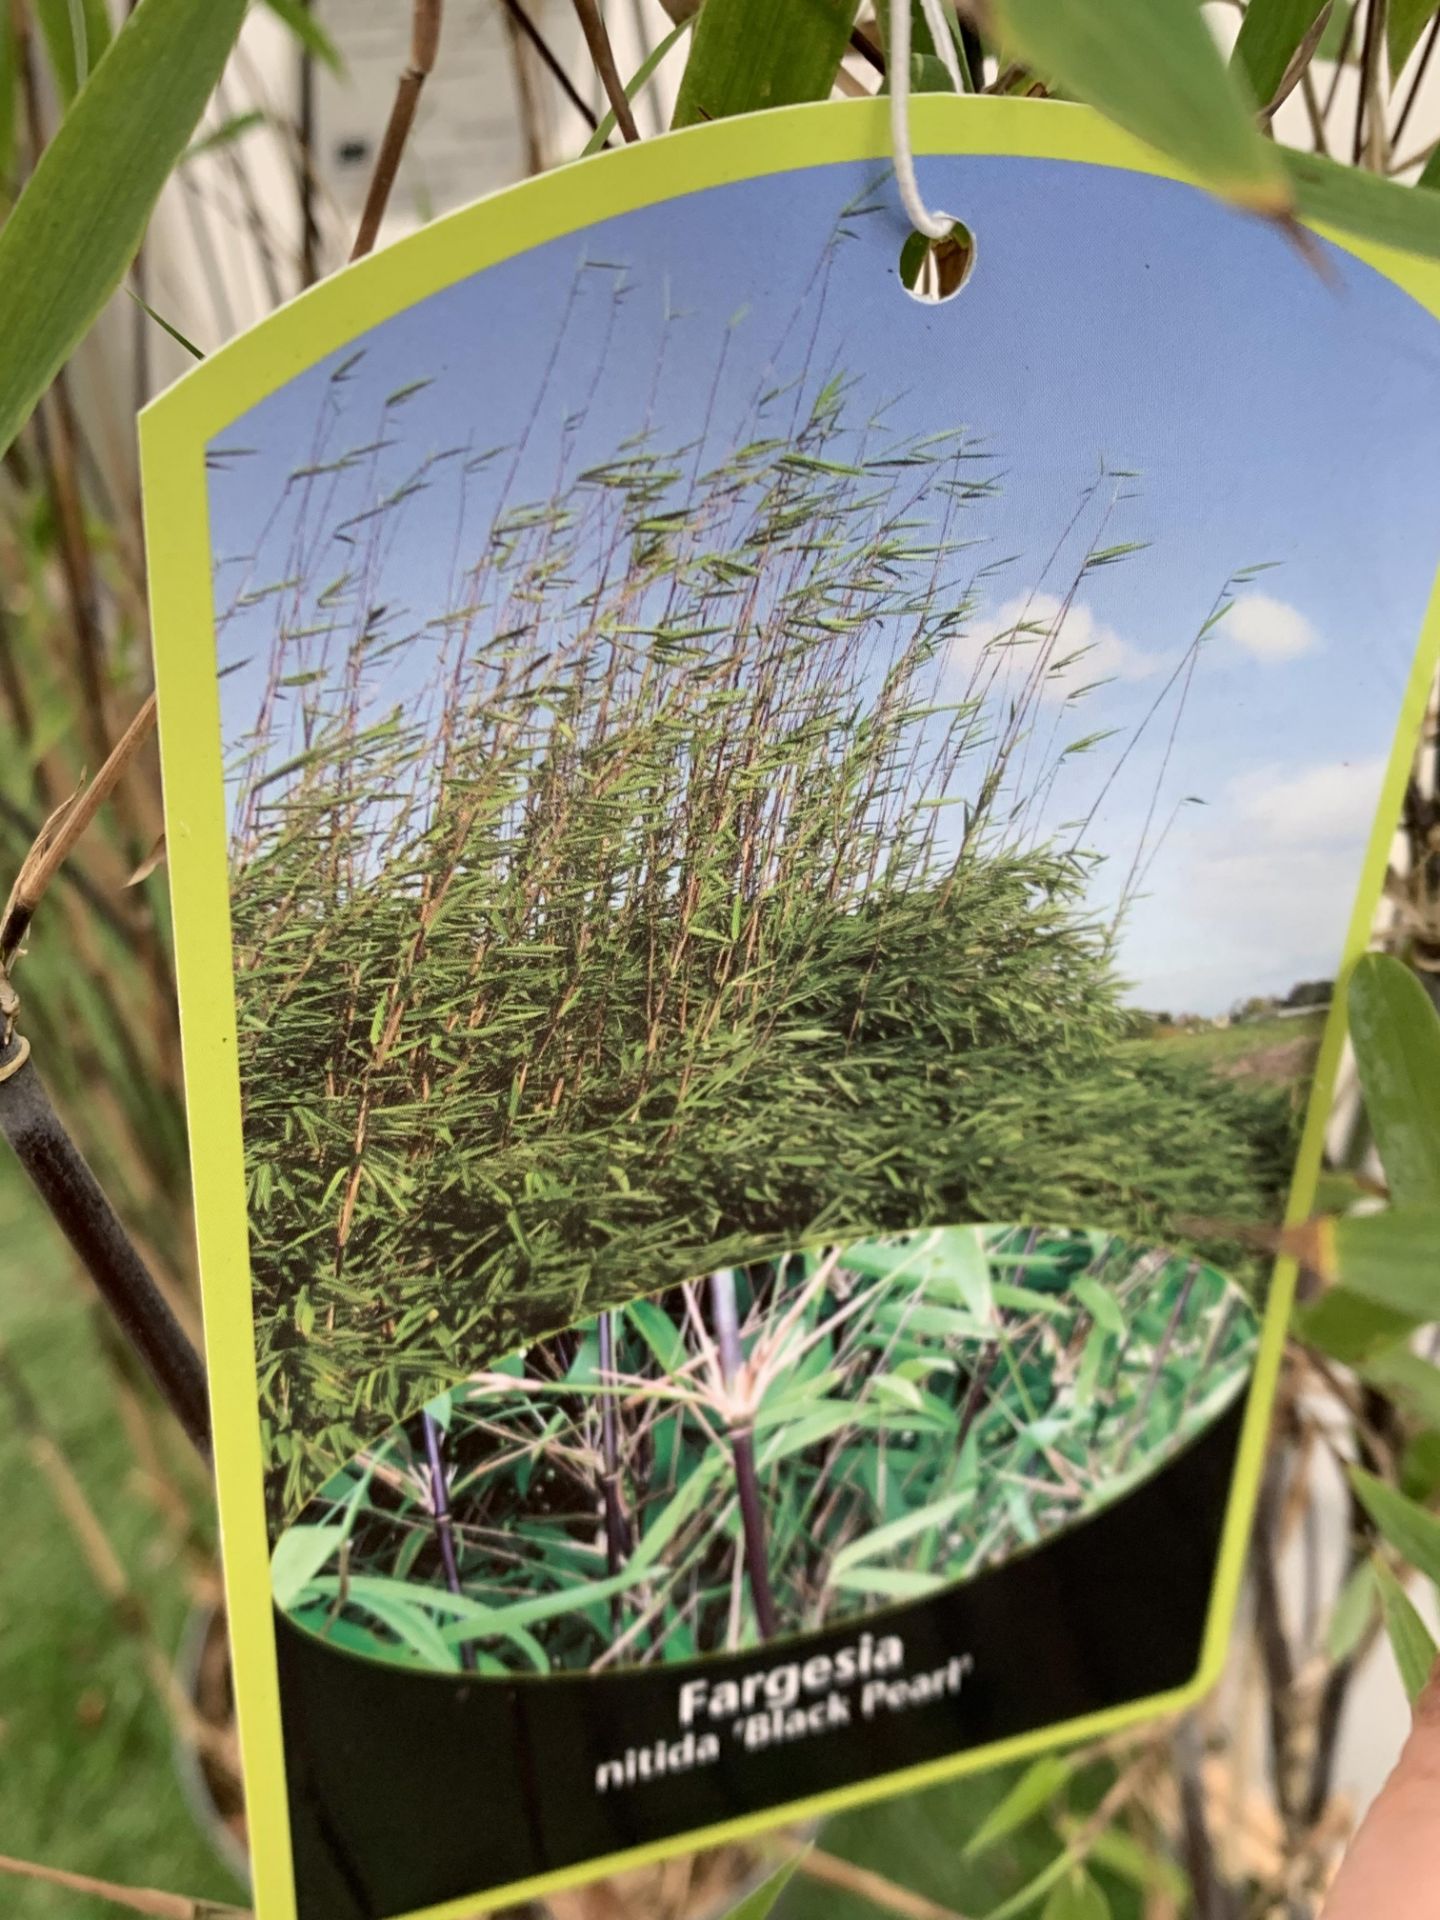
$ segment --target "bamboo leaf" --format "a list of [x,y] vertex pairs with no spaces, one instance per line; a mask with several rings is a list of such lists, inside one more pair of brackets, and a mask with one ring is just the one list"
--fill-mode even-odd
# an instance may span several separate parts
[[104,0],[36,0],[35,12],[62,102],[69,106],[112,41],[112,27]]
[[726,1915],[726,1920],[767,1920],[804,1857],[797,1855],[744,1899]]
[[1367,954],[1356,963],[1347,995],[1349,1023],[1366,1110],[1394,1203],[1401,1208],[1440,1208],[1440,1018],[1415,973],[1389,955]]
[[1350,1470],[1352,1488],[1383,1537],[1409,1565],[1436,1584],[1440,1584],[1440,1518],[1375,1476],[1358,1467]]
[[335,43],[316,17],[314,11],[300,0],[264,0],[264,4],[283,22],[307,52],[339,77],[345,73],[344,61]]
[[343,1524],[300,1525],[290,1527],[277,1542],[271,1562],[271,1585],[276,1604],[285,1611],[294,1606],[301,1592],[317,1577],[344,1540],[348,1530]]
[[[1440,258],[1440,208],[1427,194],[1316,154],[1277,148],[1294,186],[1296,210],[1306,219],[1326,223],[1356,236],[1427,257]],[[1422,184],[1434,184],[1422,176]]]
[[681,84],[673,122],[677,128],[770,107],[828,98],[853,25],[857,0],[793,0],[778,6],[774,0],[706,0],[697,22],[691,52]]
[[1330,1661],[1338,1665],[1348,1659],[1355,1652],[1371,1621],[1377,1596],[1374,1564],[1368,1559],[1360,1562],[1348,1579],[1336,1601],[1326,1634],[1326,1652]]
[[1398,79],[1420,39],[1437,11],[1437,0],[1389,0],[1386,23],[1389,63],[1392,83]]
[[1440,1369],[1402,1342],[1377,1354],[1360,1368],[1365,1380],[1399,1402],[1412,1418],[1440,1432]]
[[1199,176],[1210,188],[1254,212],[1280,217],[1290,213],[1294,197],[1275,146],[1262,138],[1255,124],[1253,106],[1228,70],[1194,0],[1069,0],[1061,7],[1052,0],[985,0],[979,15],[1009,52]]
[[244,17],[245,0],[144,0],[115,39],[66,116],[0,233],[0,337],[7,343],[0,370],[0,453],[8,448],[54,374],[88,330],[139,246],[153,205],[200,118]]
[[1347,1366],[1362,1366],[1408,1337],[1424,1319],[1411,1313],[1400,1313],[1337,1284],[1312,1303],[1296,1309],[1292,1319],[1296,1337]]
[[1047,1754],[1034,1761],[987,1816],[961,1850],[965,1858],[975,1858],[1009,1836],[1043,1811],[1066,1784],[1074,1770],[1075,1762],[1070,1756]]
[[[625,97],[633,103],[670,51],[693,28],[695,16],[691,15],[677,23],[652,50],[624,87]],[[582,157],[588,157],[601,151],[615,129],[615,114],[612,106],[602,117],[590,139],[582,150]]]
[[1413,1704],[1424,1690],[1437,1659],[1437,1649],[1431,1634],[1397,1577],[1385,1563],[1377,1558],[1374,1564],[1374,1573],[1380,1596],[1386,1629],[1394,1651],[1408,1699]]
[[1262,108],[1269,106],[1280,90],[1294,56],[1328,10],[1328,0],[1252,0],[1243,18],[1232,56],[1232,66],[1244,75],[1251,95]]
[[[1436,1257],[1440,1244],[1440,1208],[1391,1208],[1379,1213],[1314,1219],[1278,1236],[1278,1246],[1322,1278],[1338,1283],[1349,1294],[1421,1323],[1440,1317],[1440,1267]],[[1385,1334],[1383,1319],[1374,1331]]]
[[1108,1899],[1096,1881],[1080,1867],[1056,1884],[1043,1910],[1042,1920],[1110,1920],[1111,1910]]

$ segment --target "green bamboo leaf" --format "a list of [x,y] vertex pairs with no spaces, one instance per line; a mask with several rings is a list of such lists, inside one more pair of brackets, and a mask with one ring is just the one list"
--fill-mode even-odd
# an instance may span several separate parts
[[1413,1705],[1424,1689],[1437,1660],[1437,1649],[1431,1634],[1397,1577],[1385,1563],[1377,1558],[1374,1564],[1374,1575],[1379,1590],[1386,1628],[1394,1651],[1408,1698]]
[[1063,1755],[1047,1754],[1033,1762],[991,1811],[962,1848],[963,1857],[975,1858],[1009,1836],[1045,1809],[1066,1784],[1074,1771],[1075,1759]]
[[1415,973],[1389,955],[1367,954],[1356,963],[1348,991],[1348,1018],[1366,1110],[1394,1202],[1398,1207],[1440,1208],[1440,1018]]
[[[624,87],[625,97],[633,103],[673,47],[693,28],[695,16],[691,15],[678,23],[653,49]],[[582,151],[582,157],[588,157],[601,151],[614,131],[616,123],[614,109],[610,108],[600,120],[594,132]]]
[[[1440,208],[1430,196],[1375,174],[1314,154],[1276,148],[1293,183],[1296,209],[1305,219],[1329,224],[1355,236],[1427,257],[1440,258]],[[1435,184],[1422,176],[1422,185]]]
[[1410,1349],[1407,1343],[1399,1343],[1373,1356],[1360,1369],[1365,1380],[1401,1404],[1410,1416],[1428,1427],[1440,1430],[1440,1368]]
[[744,1899],[725,1916],[725,1920],[767,1920],[804,1857],[797,1855]]
[[1243,18],[1232,56],[1232,65],[1244,75],[1252,98],[1264,108],[1275,99],[1295,55],[1328,8],[1328,0],[1252,0]]
[[1347,1366],[1363,1366],[1409,1336],[1423,1321],[1423,1317],[1396,1311],[1340,1286],[1333,1286],[1316,1301],[1295,1310],[1292,1329],[1300,1340]]
[[1056,1885],[1043,1909],[1042,1920],[1111,1920],[1110,1904],[1103,1890],[1083,1868],[1076,1868]]
[[1111,1291],[1093,1277],[1083,1276],[1072,1282],[1071,1291],[1090,1314],[1094,1323],[1105,1331],[1123,1338],[1127,1330],[1124,1314]]
[[854,23],[857,0],[791,0],[780,6],[773,0],[707,0],[699,16],[674,115],[676,128],[775,106],[828,98]]
[[287,1529],[276,1544],[271,1563],[272,1592],[277,1605],[286,1612],[294,1606],[301,1592],[318,1576],[345,1539],[348,1529],[342,1524],[309,1525],[296,1524]]
[[36,0],[35,13],[62,102],[68,106],[82,87],[114,37],[105,0]]
[[1389,0],[1386,23],[1390,71],[1392,82],[1398,78],[1437,10],[1440,0]]
[[1294,199],[1276,147],[1259,134],[1251,102],[1226,67],[1199,9],[1189,0],[1069,0],[1061,7],[1052,0],[986,0],[981,17],[1009,52],[1199,176],[1211,188],[1254,212],[1279,217],[1290,213]]
[[1440,1316],[1440,1208],[1404,1209],[1393,1207],[1382,1212],[1311,1223],[1298,1231],[1315,1241],[1318,1257],[1308,1262],[1320,1272],[1338,1281],[1349,1291],[1395,1312],[1427,1323]]
[[832,1563],[832,1577],[836,1578],[856,1565],[889,1553],[917,1535],[947,1524],[974,1499],[973,1488],[963,1492],[934,1501],[898,1519],[880,1526],[850,1541],[835,1554]]
[[1356,1650],[1371,1621],[1377,1598],[1374,1564],[1368,1559],[1361,1562],[1349,1577],[1336,1601],[1326,1634],[1326,1653],[1331,1662],[1338,1665],[1349,1659]]
[[1358,1467],[1350,1470],[1351,1485],[1382,1536],[1408,1564],[1433,1582],[1440,1584],[1440,1518],[1375,1476]]
[[335,43],[316,17],[314,11],[300,0],[264,0],[264,4],[284,23],[306,51],[338,76],[345,74],[344,62]]
[[200,118],[243,20],[246,0],[142,0],[65,117],[0,234],[0,337],[6,344],[0,367],[0,453],[9,447],[53,376],[88,330],[139,246],[153,205]]

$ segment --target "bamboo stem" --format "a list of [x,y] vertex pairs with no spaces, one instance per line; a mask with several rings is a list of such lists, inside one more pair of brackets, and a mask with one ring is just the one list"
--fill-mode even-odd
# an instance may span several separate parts
[[129,1887],[0,1854],[0,1873],[54,1886],[102,1900],[156,1920],[254,1920],[251,1911],[233,1906],[152,1889]]
[[0,1048],[0,1127],[44,1204],[65,1235],[188,1437],[208,1462],[211,1443],[205,1368],[80,1152],[59,1119],[23,1041],[11,1037]]
[[592,60],[600,77],[618,126],[625,140],[630,143],[639,142],[640,134],[615,60],[612,43],[596,0],[573,0]]
[[372,251],[399,171],[423,88],[437,61],[441,33],[443,0],[414,0],[410,60],[399,79],[395,99],[376,163],[350,259],[355,261]]
[[[773,1639],[780,1628],[770,1580],[767,1539],[754,1451],[753,1432],[748,1423],[731,1428],[730,1437],[745,1546],[746,1569],[758,1627],[763,1640]],[[728,1390],[737,1381],[743,1362],[739,1333],[734,1270],[722,1268],[711,1275],[711,1304],[723,1380]]]
[[[464,1596],[455,1547],[453,1519],[450,1508],[443,1456],[441,1429],[434,1417],[427,1411],[421,1415],[429,1475],[431,1503],[436,1535],[448,1589],[455,1596]],[[473,1671],[476,1663],[475,1649],[468,1641],[460,1644],[461,1666],[468,1671]]]
[[[613,1395],[609,1390],[614,1381],[614,1314],[607,1311],[599,1317],[598,1330],[603,1472],[602,1485],[607,1553],[607,1571],[612,1577],[621,1571],[631,1551],[631,1537],[620,1496],[617,1412]],[[618,1617],[620,1602],[617,1595],[612,1603],[612,1613]]]
[[598,130],[599,118],[583,97],[519,0],[503,0],[508,16],[529,42],[572,106],[593,131]]

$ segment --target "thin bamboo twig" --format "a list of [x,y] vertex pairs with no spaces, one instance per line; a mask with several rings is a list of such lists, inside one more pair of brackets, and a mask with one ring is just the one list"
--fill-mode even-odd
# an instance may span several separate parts
[[592,59],[603,85],[617,124],[625,140],[630,143],[639,142],[640,136],[623,82],[619,73],[609,35],[596,0],[574,0],[575,9]]
[[438,57],[444,0],[413,0],[410,60],[399,79],[395,99],[377,159],[350,259],[355,261],[372,251],[391,195],[425,83],[433,71]]
[[0,1873],[54,1886],[102,1900],[156,1920],[254,1920],[252,1910],[152,1889],[129,1887],[0,1854]]
[[594,132],[599,127],[599,118],[577,89],[566,70],[518,0],[503,0],[508,15],[530,43],[572,106]]
[[[876,1872],[815,1847],[806,1847],[796,1862],[796,1871],[807,1878],[845,1893],[901,1920],[965,1920],[965,1916]],[[767,1852],[779,1857],[779,1848],[773,1840],[765,1844]],[[803,1845],[800,1836],[792,1836],[796,1844]]]
[[210,1454],[210,1420],[204,1366],[80,1152],[56,1114],[37,1069],[28,1058],[28,1043],[12,1037],[0,1046],[0,1128],[52,1217],[62,1230],[189,1438],[208,1462]]
[[90,784],[61,806],[44,826],[22,864],[0,920],[0,970],[5,969],[19,947],[51,882],[155,726],[156,701],[153,692],[142,704]]

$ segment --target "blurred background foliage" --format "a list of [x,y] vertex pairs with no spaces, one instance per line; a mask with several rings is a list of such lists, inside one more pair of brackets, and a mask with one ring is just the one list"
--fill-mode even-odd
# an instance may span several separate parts
[[[157,771],[150,739],[146,583],[134,455],[135,411],[183,366],[345,259],[495,185],[668,126],[886,87],[886,0],[414,0],[2,0],[0,46],[0,870],[19,886],[0,928],[26,1035],[58,1107],[183,1325],[198,1333]],[[1426,1670],[1440,1557],[1440,1373],[1433,1364],[1431,1253],[1440,1227],[1440,1028],[1428,1003],[1440,960],[1440,824],[1432,711],[1404,805],[1377,942],[1405,962],[1365,962],[1353,999],[1361,1072],[1348,1057],[1331,1134],[1325,1222],[1291,1231],[1308,1283],[1285,1365],[1235,1658],[1220,1695],[1191,1720],[843,1816],[744,1913],[935,1919],[1033,1912],[1052,1920],[1313,1917],[1353,1819],[1399,1742],[1407,1688]],[[183,1917],[243,1898],[232,1870],[241,1833],[220,1633],[180,1633],[216,1603],[215,1543],[207,1482],[44,1211],[9,1160],[0,1161],[0,1456],[15,1517],[0,1568],[0,1851],[42,1864],[6,1891],[23,1920],[91,1911],[90,1875],[131,1910]],[[1216,191],[1303,241],[1296,216],[1440,258],[1438,0],[971,0],[940,12],[969,90],[1088,101]],[[705,1914],[795,1849],[784,1836],[755,1855],[694,1861],[555,1900],[558,1920]],[[1172,1042],[1226,1070],[1274,1071],[1276,1008],[1216,1029],[1172,1014]],[[910,81],[916,91],[953,85],[916,5]]]

